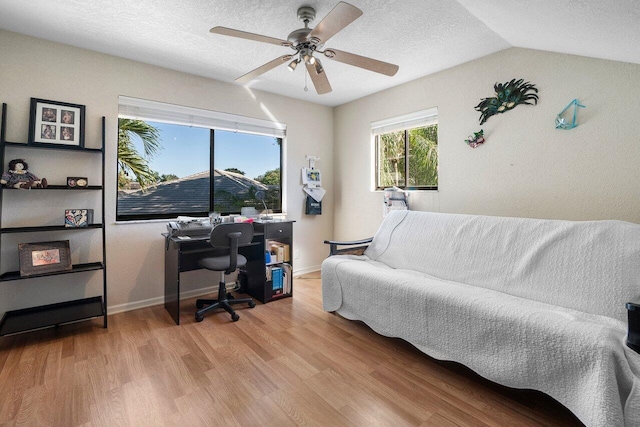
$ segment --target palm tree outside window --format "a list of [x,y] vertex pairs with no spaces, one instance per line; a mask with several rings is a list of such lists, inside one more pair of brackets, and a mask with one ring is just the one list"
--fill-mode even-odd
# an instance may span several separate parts
[[376,154],[376,180],[375,187],[379,190],[390,187],[396,187],[409,190],[436,190],[438,186],[438,126],[436,122],[428,125],[384,133],[375,134]]
[[265,192],[268,209],[276,213],[282,212],[282,138],[270,136],[184,125],[119,118],[118,160],[118,190],[116,212],[116,220],[121,221],[175,218],[179,216],[206,216],[210,211],[225,214],[241,213],[241,207],[254,207],[260,212],[264,207],[262,200],[256,198],[256,191]]

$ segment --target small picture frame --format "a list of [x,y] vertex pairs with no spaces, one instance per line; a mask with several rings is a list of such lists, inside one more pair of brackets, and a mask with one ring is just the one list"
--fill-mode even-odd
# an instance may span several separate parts
[[88,187],[88,178],[86,177],[67,177],[67,187],[70,188],[77,188],[79,189]]
[[31,98],[30,123],[28,145],[63,145],[84,148],[84,138],[85,106],[81,105],[40,99],[35,98]]
[[302,168],[302,181],[303,185],[307,185],[311,187],[322,187],[321,178],[321,174],[318,169],[306,168]]
[[93,223],[93,209],[66,209],[65,211],[64,226],[70,228],[87,227]]
[[19,251],[20,277],[26,277],[51,274],[59,272],[72,270],[70,251],[69,240],[57,241],[31,243],[22,243],[18,245]]

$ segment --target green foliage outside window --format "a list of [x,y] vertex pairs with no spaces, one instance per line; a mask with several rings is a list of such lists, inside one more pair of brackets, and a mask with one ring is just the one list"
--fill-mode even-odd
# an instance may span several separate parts
[[438,182],[438,125],[433,125],[379,135],[376,137],[377,149],[377,188],[383,188],[394,186],[401,188],[437,188]]
[[[118,149],[118,185],[116,218],[123,221],[144,219],[173,218],[179,215],[202,216],[212,211],[224,214],[238,214],[243,207],[255,207],[259,212],[264,210],[264,202],[272,212],[282,212],[281,158],[282,139],[257,135],[253,135],[203,128],[204,132],[184,132],[185,125],[167,124],[119,118]],[[182,144],[207,159],[208,166],[215,156],[215,162],[212,170],[192,169],[188,157],[176,157],[176,147]],[[171,172],[163,173],[154,170],[154,165],[167,169],[167,159],[176,160],[181,177]],[[264,201],[255,197],[258,189],[265,194]],[[251,168],[251,176],[247,175],[245,167]],[[213,155],[217,146],[218,156]]]
[[[157,182],[157,178],[148,165],[148,159],[157,153],[161,150],[160,135],[159,130],[153,126],[141,120],[119,118],[118,122],[119,126],[118,139],[118,189],[127,188],[130,183],[132,178],[139,183],[143,189]],[[138,138],[143,142],[144,154],[140,154],[135,147],[133,143],[133,138]]]
[[280,185],[281,178],[280,168],[275,169],[265,172],[266,173],[255,178],[258,181],[266,185]]

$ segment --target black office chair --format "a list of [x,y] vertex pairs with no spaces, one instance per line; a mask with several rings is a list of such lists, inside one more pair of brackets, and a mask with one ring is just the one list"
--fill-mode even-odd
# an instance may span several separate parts
[[210,236],[210,244],[215,248],[221,250],[221,255],[204,258],[199,261],[200,266],[209,270],[222,272],[218,292],[218,298],[214,300],[210,299],[198,299],[196,303],[197,311],[195,315],[195,320],[200,323],[204,318],[204,314],[219,308],[223,309],[230,313],[233,321],[237,321],[239,317],[232,308],[232,304],[248,303],[249,308],[255,307],[255,303],[251,298],[243,299],[233,299],[226,291],[225,275],[231,274],[239,267],[246,265],[247,259],[237,251],[239,247],[250,244],[253,238],[253,223],[223,223],[215,226],[212,230]]

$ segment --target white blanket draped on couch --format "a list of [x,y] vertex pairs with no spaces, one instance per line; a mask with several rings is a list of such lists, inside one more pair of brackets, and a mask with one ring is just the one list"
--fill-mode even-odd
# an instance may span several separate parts
[[627,328],[625,302],[640,298],[640,225],[618,221],[578,222],[395,211],[386,217],[364,256],[343,255],[328,258],[322,265],[323,308],[349,318],[363,321],[379,334],[403,338],[430,356],[462,363],[488,379],[510,387],[540,390],[560,401],[588,426],[640,426],[640,355],[624,345]]

